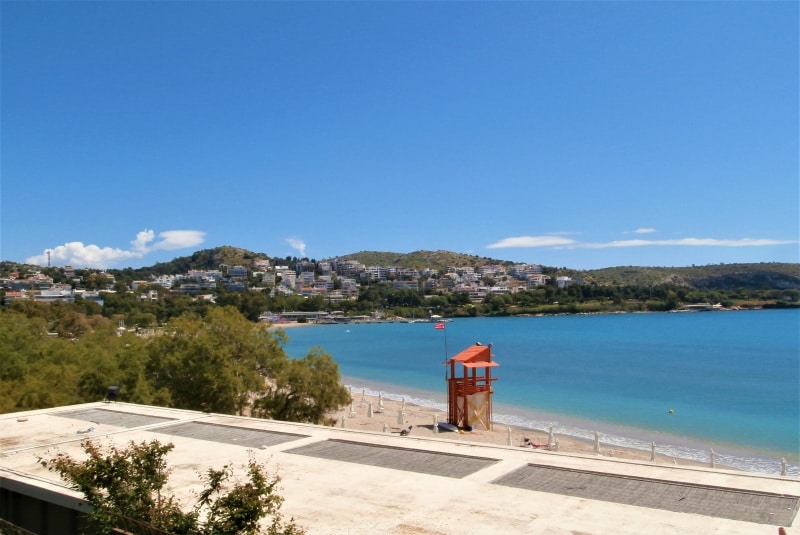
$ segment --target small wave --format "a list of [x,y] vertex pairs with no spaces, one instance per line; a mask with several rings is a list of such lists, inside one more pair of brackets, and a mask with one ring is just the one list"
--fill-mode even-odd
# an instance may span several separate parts
[[362,395],[372,397],[376,397],[380,395],[385,399],[399,402],[404,401],[410,404],[431,409],[447,412],[447,405],[445,402],[411,395],[406,395],[374,390],[368,387],[349,385],[344,385],[350,389],[353,400],[356,401],[360,399]]
[[[516,427],[549,431],[551,425],[555,434],[594,441],[594,432],[580,427],[559,425],[555,422],[532,419],[512,415],[494,414],[493,421]],[[781,474],[781,459],[766,457],[735,455],[720,453],[715,453],[715,461],[717,465],[739,469],[745,471],[768,474]],[[710,450],[706,450],[692,447],[666,443],[659,443],[655,446],[657,454],[675,458],[710,464]],[[601,440],[603,444],[649,452],[652,450],[652,441],[650,442],[613,433],[601,433]],[[786,462],[786,475],[794,477],[800,476],[800,464]]]
[[[594,431],[576,426],[560,424],[551,420],[532,418],[515,415],[494,413],[493,422],[514,427],[548,432],[552,425],[555,434],[594,442]],[[715,457],[717,466],[734,468],[745,471],[773,475],[781,473],[781,460],[776,458],[716,453]],[[361,396],[376,397],[380,395],[386,400],[399,401],[447,413],[447,405],[445,401],[432,399],[420,396],[402,394],[377,390],[370,387],[357,385],[344,385],[349,388],[354,401],[359,400]],[[710,451],[693,447],[666,443],[657,443],[656,454],[675,458],[710,464]],[[601,441],[604,445],[650,452],[652,448],[652,442],[612,433],[601,433]],[[800,477],[800,463],[786,462],[786,475],[790,477]]]

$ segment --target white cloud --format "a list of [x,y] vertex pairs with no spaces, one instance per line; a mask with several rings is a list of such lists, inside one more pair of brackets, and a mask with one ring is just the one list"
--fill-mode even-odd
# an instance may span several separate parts
[[70,265],[76,267],[109,268],[123,261],[141,258],[153,251],[162,250],[173,250],[200,245],[205,240],[205,232],[189,230],[166,231],[159,234],[159,240],[148,246],[155,238],[154,231],[146,229],[137,234],[135,239],[131,241],[131,249],[127,250],[109,247],[102,247],[77,241],[67,243],[45,250],[42,254],[25,259],[26,264],[45,265],[49,262],[47,252],[50,251],[50,263],[54,265]]
[[595,249],[629,247],[654,246],[693,246],[716,247],[742,247],[765,246],[785,245],[797,243],[796,241],[763,239],[753,239],[749,238],[733,239],[693,238],[684,238],[682,239],[660,240],[623,240],[600,243],[581,243],[575,244],[568,248],[591,248]]
[[571,239],[558,236],[547,235],[543,236],[523,236],[506,238],[485,247],[492,249],[509,248],[522,248],[545,247],[565,246],[578,243]]
[[173,230],[160,233],[159,236],[162,240],[151,247],[151,250],[173,250],[197,246],[204,242],[206,233],[201,231],[189,230]]
[[[135,251],[128,251],[117,248],[102,247],[92,244],[86,245],[82,242],[66,242],[68,243],[51,248],[49,261],[54,265],[71,265],[75,267],[82,267],[105,268],[115,264],[119,261],[141,257],[142,253]],[[47,250],[43,254],[28,258],[24,261],[29,264],[42,265],[47,265],[48,261]]]
[[647,228],[639,228],[634,231],[632,231],[636,234],[647,234],[656,232],[656,230],[657,229],[645,227]]
[[[636,239],[594,243],[590,242],[581,242],[560,236],[550,235],[544,236],[523,236],[506,238],[485,247],[492,249],[503,248],[528,248],[543,247],[555,249],[597,249],[653,246],[724,247],[751,247],[785,245],[796,244],[798,241],[788,240],[760,239],[746,238],[736,239],[690,238],[659,240]],[[641,234],[645,234],[656,231],[655,229],[643,228],[634,232]]]
[[285,241],[294,249],[298,251],[300,259],[306,257],[305,250],[306,250],[306,246],[305,242],[299,239],[293,238],[287,238]]
[[154,231],[146,229],[138,233],[136,237],[131,243],[132,247],[134,251],[141,251],[143,255],[147,249],[147,243],[151,242],[154,238]]

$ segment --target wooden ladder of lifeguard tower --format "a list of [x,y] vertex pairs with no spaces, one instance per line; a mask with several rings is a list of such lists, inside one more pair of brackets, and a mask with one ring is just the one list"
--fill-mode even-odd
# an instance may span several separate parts
[[[497,380],[490,375],[493,367],[499,366],[498,362],[492,361],[491,344],[485,345],[476,343],[456,355],[445,362],[448,367],[448,372],[446,377],[448,394],[448,422],[460,428],[481,428],[485,430],[492,430],[492,382]],[[462,375],[457,375],[456,364],[461,364],[463,371]]]

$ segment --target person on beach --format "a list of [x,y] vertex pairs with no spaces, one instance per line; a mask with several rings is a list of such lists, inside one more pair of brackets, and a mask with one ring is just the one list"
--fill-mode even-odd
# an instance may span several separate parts
[[546,448],[547,446],[548,445],[541,444],[537,444],[533,443],[528,437],[524,438],[524,442],[523,447],[530,447],[535,449],[540,448]]

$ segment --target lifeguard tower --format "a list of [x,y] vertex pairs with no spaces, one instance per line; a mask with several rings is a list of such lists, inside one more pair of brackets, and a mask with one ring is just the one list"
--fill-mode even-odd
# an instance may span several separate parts
[[[491,377],[491,370],[500,364],[492,360],[491,344],[483,345],[476,343],[445,362],[448,367],[447,379],[448,397],[448,422],[459,427],[479,427],[485,430],[492,430],[492,382],[497,379]],[[462,364],[463,375],[457,375],[456,364]]]

